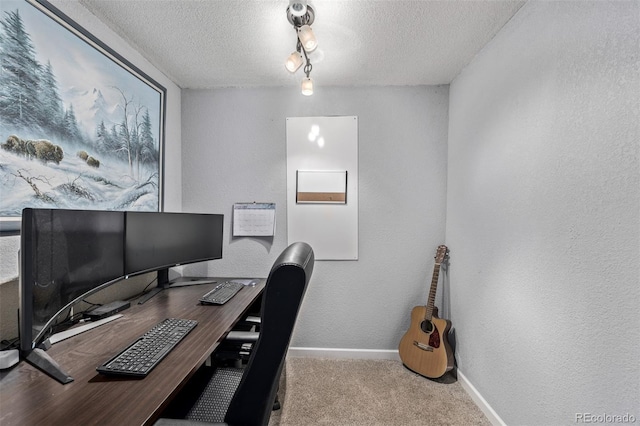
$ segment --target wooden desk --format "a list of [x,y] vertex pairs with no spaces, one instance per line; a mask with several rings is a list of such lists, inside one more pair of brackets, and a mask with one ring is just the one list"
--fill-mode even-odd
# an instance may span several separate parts
[[[75,380],[65,386],[23,361],[11,369],[0,373],[0,425],[61,425],[66,424],[89,425],[134,425],[153,424],[170,401],[214,350],[226,334],[262,292],[265,282],[263,278],[256,286],[244,288],[225,304],[220,306],[202,305],[197,300],[215,284],[178,287],[164,290],[142,305],[135,305],[122,312],[123,317],[53,345],[47,352]],[[137,379],[100,375],[95,368],[113,356],[157,323],[170,317],[198,320],[198,324],[144,379]]]

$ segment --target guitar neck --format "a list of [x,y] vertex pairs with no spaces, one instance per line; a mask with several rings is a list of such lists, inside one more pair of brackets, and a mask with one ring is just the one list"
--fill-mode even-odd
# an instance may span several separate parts
[[426,306],[425,317],[426,320],[431,320],[433,315],[434,306],[437,287],[438,279],[439,279],[440,263],[435,263],[434,268],[429,294]]
[[425,311],[425,320],[431,320],[433,316],[434,310],[434,306],[435,298],[441,263],[445,260],[448,254],[448,248],[444,245],[440,245],[436,252],[435,261],[431,285],[430,288],[429,295]]

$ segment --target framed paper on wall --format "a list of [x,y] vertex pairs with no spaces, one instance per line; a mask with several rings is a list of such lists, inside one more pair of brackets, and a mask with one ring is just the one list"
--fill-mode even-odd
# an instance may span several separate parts
[[18,232],[22,209],[26,207],[113,210],[161,211],[163,205],[164,123],[167,90],[45,0],[1,0],[0,5],[0,131],[0,232]]
[[346,204],[347,200],[347,171],[307,171],[297,170],[296,199],[296,203],[327,203]]

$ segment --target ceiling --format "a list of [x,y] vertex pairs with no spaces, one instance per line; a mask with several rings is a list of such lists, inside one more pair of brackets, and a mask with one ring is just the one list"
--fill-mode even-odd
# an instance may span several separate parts
[[[315,21],[312,26],[319,46],[310,56],[313,67],[311,75],[317,88],[324,86],[405,85],[433,85],[450,83],[461,70],[503,26],[525,2],[521,1],[463,0],[317,0],[309,2],[315,10]],[[287,0],[80,0],[81,4],[134,47],[156,67],[180,87],[196,89],[229,87],[298,86],[304,75],[302,69],[291,75],[284,67],[284,60],[296,47],[296,35],[286,16]]]

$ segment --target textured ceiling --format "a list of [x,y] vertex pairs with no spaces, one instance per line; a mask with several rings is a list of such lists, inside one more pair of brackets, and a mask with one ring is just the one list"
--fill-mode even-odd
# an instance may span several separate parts
[[[313,68],[311,75],[316,86],[407,85],[448,84],[524,3],[524,1],[477,1],[316,0],[308,2],[315,8],[316,17],[312,27],[318,40],[318,48],[310,55]],[[301,69],[293,76],[284,69],[284,60],[296,47],[295,31],[286,18],[287,0],[78,0],[92,13],[127,41],[181,88],[245,87],[298,85],[304,75]]]

